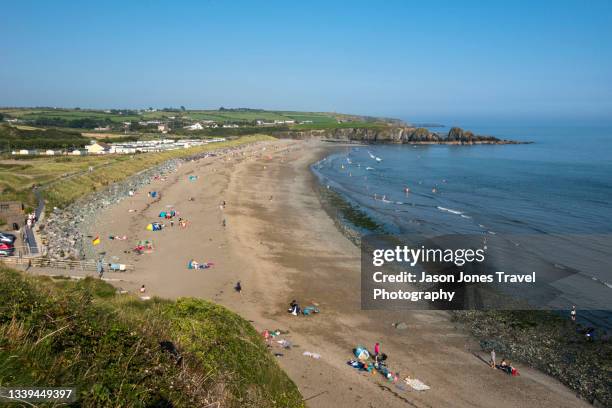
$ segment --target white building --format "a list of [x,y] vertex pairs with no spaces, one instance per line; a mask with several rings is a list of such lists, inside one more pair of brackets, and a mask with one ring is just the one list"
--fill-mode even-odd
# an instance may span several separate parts
[[86,149],[88,154],[104,154],[109,153],[109,145],[105,143],[92,140],[90,144],[84,148]]
[[197,123],[187,126],[183,127],[186,129],[191,130],[202,130],[204,127],[198,121]]

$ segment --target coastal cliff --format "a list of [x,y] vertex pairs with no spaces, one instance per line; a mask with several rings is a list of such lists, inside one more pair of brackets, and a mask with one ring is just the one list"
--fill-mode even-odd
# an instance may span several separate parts
[[352,141],[366,143],[418,144],[523,144],[528,142],[505,140],[490,136],[476,135],[472,132],[456,127],[451,128],[447,134],[431,131],[425,128],[419,127],[395,126],[385,126],[387,127],[355,128],[342,128],[307,130],[290,130],[273,132],[273,136],[281,138],[306,139],[315,138],[327,139],[333,141]]

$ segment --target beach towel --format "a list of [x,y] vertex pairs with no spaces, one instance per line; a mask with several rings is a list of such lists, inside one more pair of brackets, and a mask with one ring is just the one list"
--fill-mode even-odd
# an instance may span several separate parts
[[410,386],[412,388],[417,391],[423,391],[428,390],[431,388],[419,380],[417,379],[406,378],[405,380],[406,384]]
[[321,357],[318,353],[308,352],[310,351],[306,351],[302,354],[305,356],[311,357],[315,359],[320,359]]
[[303,314],[307,316],[315,313],[319,313],[319,309],[314,306],[308,306],[303,308]]

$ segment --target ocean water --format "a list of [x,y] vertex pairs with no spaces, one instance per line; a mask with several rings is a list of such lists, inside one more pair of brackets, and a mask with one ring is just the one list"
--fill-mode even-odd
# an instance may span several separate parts
[[[529,248],[524,250],[533,259],[545,260],[551,266],[576,272],[574,277],[558,285],[558,290],[573,294],[567,298],[558,297],[553,307],[562,308],[565,300],[584,305],[586,309],[593,309],[593,293],[612,299],[612,163],[612,126],[491,126],[466,124],[461,127],[480,133],[507,139],[529,141],[534,144],[457,146],[435,145],[373,145],[365,147],[348,147],[311,166],[321,183],[330,187],[381,225],[389,234],[420,234],[427,236],[450,234],[472,234],[531,237]],[[591,311],[586,317],[608,328],[612,327],[610,313]],[[540,245],[532,245],[538,237],[546,237]],[[431,129],[445,133],[449,129]]]

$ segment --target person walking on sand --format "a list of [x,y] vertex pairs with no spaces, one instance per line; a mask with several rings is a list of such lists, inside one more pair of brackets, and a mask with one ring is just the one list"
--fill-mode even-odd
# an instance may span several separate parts
[[104,268],[102,259],[99,259],[96,265],[98,274],[100,279],[104,278],[103,277],[104,272]]
[[380,344],[377,342],[376,341],[374,348],[374,355],[375,357],[379,355],[380,353]]
[[570,311],[571,320],[575,322],[576,320],[576,313],[577,315],[576,307],[574,304],[572,307],[571,313]]
[[239,292],[237,293],[241,294],[242,287],[241,285],[241,281],[238,281],[235,286],[234,288],[236,292]]
[[490,366],[493,368],[497,367],[496,366],[496,354],[494,349],[492,349],[490,353]]

